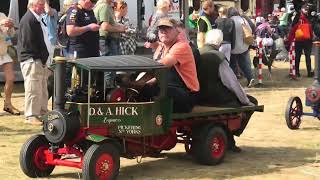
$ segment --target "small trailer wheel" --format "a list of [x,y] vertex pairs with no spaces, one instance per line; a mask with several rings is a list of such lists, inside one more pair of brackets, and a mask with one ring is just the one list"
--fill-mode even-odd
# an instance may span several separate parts
[[220,163],[223,161],[227,147],[227,138],[226,133],[223,128],[216,126],[211,127],[208,131],[201,133],[200,137],[196,139],[193,140],[193,145],[194,155],[196,159],[200,164],[209,165],[215,165]]
[[45,177],[49,176],[52,172],[54,170],[55,166],[45,164],[46,160],[45,149],[46,151],[49,147],[49,143],[45,137],[44,135],[35,135],[28,139],[23,145],[20,152],[20,166],[25,175],[26,175],[32,178],[41,177]]
[[286,123],[289,129],[298,129],[301,123],[301,117],[303,113],[303,108],[301,100],[299,97],[295,96],[290,98],[287,104],[285,115]]
[[119,172],[120,164],[120,157],[119,150],[112,144],[110,143],[106,143],[101,145],[95,144],[90,147],[85,154],[83,162],[83,179],[88,180],[96,179],[99,180],[112,180],[117,178]]

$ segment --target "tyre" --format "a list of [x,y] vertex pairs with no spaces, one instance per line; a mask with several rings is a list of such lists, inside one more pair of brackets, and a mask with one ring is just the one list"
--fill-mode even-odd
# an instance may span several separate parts
[[120,163],[120,159],[119,150],[113,144],[109,143],[106,143],[101,145],[95,144],[94,144],[89,148],[85,154],[83,162],[83,179],[88,180],[111,180],[116,179],[119,173]]
[[192,148],[193,146],[193,153],[195,158],[200,164],[209,165],[215,165],[221,163],[223,160],[226,152],[227,146],[227,138],[226,133],[222,127],[215,126],[205,131],[203,131],[197,139],[193,139],[192,144],[193,142]]
[[296,96],[297,97],[291,97],[288,102],[287,105],[285,115],[286,123],[289,129],[299,129],[299,127],[301,123],[301,118],[303,114],[303,108],[302,103],[300,98]]
[[32,178],[41,177],[45,177],[49,176],[52,172],[54,170],[55,166],[45,164],[46,158],[44,151],[49,149],[49,143],[47,140],[44,135],[35,135],[28,139],[23,145],[20,152],[20,156],[19,160],[20,162],[20,166],[25,175],[26,175]]

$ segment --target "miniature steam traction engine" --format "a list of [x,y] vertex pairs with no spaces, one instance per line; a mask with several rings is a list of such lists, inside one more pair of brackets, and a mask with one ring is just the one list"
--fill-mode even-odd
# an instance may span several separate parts
[[[191,113],[172,114],[172,100],[166,96],[166,67],[146,57],[131,55],[133,56],[115,56],[79,59],[68,62],[72,67],[71,89],[66,90],[66,78],[66,64],[65,60],[56,60],[55,75],[54,110],[43,116],[43,134],[35,135],[28,139],[22,147],[20,155],[20,167],[26,175],[33,178],[50,176],[55,166],[66,166],[82,169],[84,179],[114,179],[118,176],[120,164],[120,157],[133,158],[140,156],[156,156],[163,150],[170,150],[178,143],[185,144],[186,151],[194,156],[195,160],[202,164],[213,165],[220,163],[224,158],[227,146],[227,132],[233,132],[240,128],[244,112],[263,111],[263,106],[247,106],[236,108],[223,108],[200,106],[195,107]],[[147,97],[137,87],[146,74],[151,74],[157,79],[156,90]],[[68,155],[76,156],[76,159],[68,159]],[[137,85],[131,87],[131,83]]]
[[306,99],[305,104],[306,106],[310,106],[312,110],[312,113],[304,112],[303,111],[303,107],[301,99],[297,96],[291,97],[288,102],[285,113],[285,117],[288,128],[293,129],[298,129],[301,123],[301,119],[303,115],[316,117],[320,120],[320,81],[319,83],[320,73],[319,61],[320,55],[320,41],[314,42],[314,43],[317,49],[317,52],[315,60],[315,66],[316,72],[314,77],[314,81],[311,86],[308,87],[305,92],[305,97]]

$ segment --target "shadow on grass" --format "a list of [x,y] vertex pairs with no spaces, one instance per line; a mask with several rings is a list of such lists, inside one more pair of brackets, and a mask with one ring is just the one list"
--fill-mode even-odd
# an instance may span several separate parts
[[63,178],[78,179],[82,179],[82,174],[80,173],[60,173],[56,174],[53,174],[49,176],[51,180],[51,178],[53,179],[58,178],[56,179]]
[[318,127],[306,127],[298,129],[297,130],[297,131],[301,130],[306,131],[316,131],[314,130],[319,131],[320,131],[320,125],[319,123]]
[[[301,72],[302,77],[298,78],[295,80],[291,79],[288,75],[289,75],[289,71],[288,69],[280,68],[273,68],[272,71],[272,79],[269,78],[268,75],[267,69],[263,69],[263,73],[262,86],[259,86],[257,76],[255,75],[256,86],[252,88],[249,89],[252,90],[258,90],[256,89],[268,91],[273,89],[274,88],[289,88],[287,89],[294,88],[305,88],[310,85],[311,85],[314,80],[313,78],[309,78],[305,75],[307,74],[306,70],[300,70]],[[243,77],[240,81],[243,86],[246,87],[247,80]],[[253,70],[253,73],[256,74],[254,72],[257,70]]]
[[40,131],[36,129],[12,129],[7,127],[1,126],[0,127],[0,135],[5,136],[20,135],[27,135],[34,134]]
[[221,164],[216,166],[206,166],[200,165],[193,161],[191,157],[182,152],[166,154],[167,158],[162,159],[158,159],[154,161],[121,168],[119,178],[117,179],[139,179],[143,178],[150,179],[188,179],[192,177],[201,178],[212,178],[221,179],[266,174],[281,171],[281,169],[298,167],[311,163],[315,162],[316,155],[320,151],[317,149],[298,149],[291,147],[242,147],[243,151],[239,154],[231,153],[227,154],[225,161]]

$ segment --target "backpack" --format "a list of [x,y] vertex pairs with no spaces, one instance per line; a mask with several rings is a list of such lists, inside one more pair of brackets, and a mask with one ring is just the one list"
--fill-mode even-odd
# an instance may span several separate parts
[[58,45],[64,48],[66,48],[68,46],[69,42],[69,36],[67,34],[66,26],[66,22],[67,14],[63,14],[65,15],[61,16],[58,22],[57,37],[57,41]]

